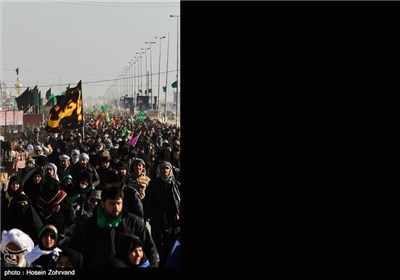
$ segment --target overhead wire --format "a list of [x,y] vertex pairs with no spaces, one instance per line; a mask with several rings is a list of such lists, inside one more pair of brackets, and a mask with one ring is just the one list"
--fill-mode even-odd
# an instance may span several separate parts
[[47,2],[48,2],[71,5],[92,6],[104,7],[113,8],[128,7],[137,8],[162,8],[175,7],[179,7],[179,2],[111,2],[89,1],[53,1],[47,0]]
[[[111,79],[100,80],[92,81],[82,81],[82,85],[85,84],[92,84],[116,81],[129,79],[134,78],[138,78],[147,76],[144,73],[143,75],[139,75],[129,76],[119,77]],[[45,87],[68,86],[71,83],[53,84],[40,84],[42,85],[35,84],[34,86],[32,82],[32,85],[23,86],[26,87],[33,87],[37,85],[38,88]],[[166,71],[160,72],[160,74],[163,74],[175,72],[178,70],[169,70],[171,71]],[[15,88],[16,87],[10,86],[6,86],[2,88],[9,89]],[[158,75],[159,73],[153,73],[150,75]]]

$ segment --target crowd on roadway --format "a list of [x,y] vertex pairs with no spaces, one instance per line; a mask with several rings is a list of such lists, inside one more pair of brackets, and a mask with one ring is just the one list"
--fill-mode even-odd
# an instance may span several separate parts
[[85,128],[78,130],[69,130],[52,133],[45,132],[43,127],[39,127],[37,133],[26,133],[1,149],[2,162],[13,153],[24,154],[25,164],[10,174],[6,183],[2,184],[1,193],[1,267],[38,267],[45,268],[68,267],[96,268],[117,267],[181,267],[180,242],[181,210],[180,157],[180,127],[147,118],[143,121],[135,120],[126,113],[112,114],[112,121],[99,121],[91,114],[85,115]]

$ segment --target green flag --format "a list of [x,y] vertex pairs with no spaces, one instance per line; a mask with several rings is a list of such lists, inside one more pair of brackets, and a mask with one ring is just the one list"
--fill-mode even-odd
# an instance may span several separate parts
[[143,122],[145,117],[145,115],[144,111],[140,111],[137,116],[138,121]]
[[34,89],[33,88],[31,95],[32,93],[32,100],[31,105],[38,106],[39,106],[40,99],[40,95],[39,90],[36,85]]
[[56,104],[57,104],[57,99],[55,94],[51,94],[49,98],[49,100],[53,100],[53,103]]
[[55,95],[56,94],[51,94],[48,99],[46,104],[44,105],[47,106],[55,106],[53,105],[57,104],[57,99]]
[[110,122],[110,119],[107,106],[108,105],[104,104],[101,106],[102,112],[101,114],[105,117],[106,122]]
[[162,89],[163,87],[163,92],[166,92],[167,86],[163,86]]
[[178,84],[177,85],[178,81],[176,81],[171,84],[172,88],[177,88]]
[[121,131],[120,133],[121,137],[126,136],[128,135],[130,131],[126,128],[124,127]]
[[51,87],[47,90],[46,94],[46,98],[47,100],[50,99],[51,93]]

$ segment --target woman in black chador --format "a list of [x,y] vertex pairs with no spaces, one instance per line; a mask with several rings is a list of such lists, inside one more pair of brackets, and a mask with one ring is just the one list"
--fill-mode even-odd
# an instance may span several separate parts
[[27,195],[23,192],[23,188],[20,182],[16,176],[12,176],[9,181],[8,187],[7,191],[2,193],[2,198],[1,229],[4,230],[9,230],[13,228],[17,228],[29,235],[34,242],[38,242],[37,234],[42,225],[42,223],[38,215],[32,205],[31,201]]

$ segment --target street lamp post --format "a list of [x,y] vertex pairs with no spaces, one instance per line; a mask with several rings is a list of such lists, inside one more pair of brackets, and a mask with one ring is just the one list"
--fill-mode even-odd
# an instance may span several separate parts
[[129,84],[130,84],[129,89],[129,96],[133,97],[134,95],[134,84],[133,77],[134,63],[135,65],[134,59],[131,59],[130,64],[129,62],[130,67],[130,71]]
[[139,93],[137,93],[139,89],[139,57],[135,56],[134,58],[137,60],[135,60],[137,63],[137,70],[135,76],[134,74],[134,78],[136,78],[136,87],[135,91],[136,95]]
[[176,17],[177,21],[177,65],[176,80],[177,84],[176,91],[176,125],[178,125],[178,88],[179,84],[178,80],[179,58],[179,19],[180,15],[170,15],[170,17]]
[[122,85],[122,91],[121,96],[124,96],[127,88],[126,81],[126,66],[124,66],[124,68],[122,70],[122,81],[121,79]]
[[143,93],[142,72],[142,58],[141,54],[144,54],[144,52],[136,52],[136,54],[140,54],[139,58],[140,64],[139,62],[140,72],[140,89],[142,92]]
[[164,117],[164,121],[166,124],[167,120],[167,100],[168,82],[168,73],[169,73],[168,69],[169,51],[169,42],[170,32],[168,32],[167,49],[167,53],[166,70],[166,81],[165,100]]
[[136,58],[137,63],[136,80],[137,89],[136,91],[136,95],[135,102],[137,108],[138,106],[138,97],[137,97],[139,94],[139,84],[140,86],[139,79],[139,65],[140,59],[139,61],[140,57],[138,56],[137,58],[136,56],[133,58]]
[[125,85],[124,96],[128,96],[129,92],[129,62],[128,65],[126,65],[124,69],[124,73]]
[[160,89],[160,82],[161,66],[161,40],[167,37],[163,36],[161,37],[156,37],[154,38],[159,39],[160,43],[159,50],[159,65],[158,82],[158,91],[157,104],[157,108],[158,114],[159,116],[159,111]]
[[118,111],[120,111],[120,100],[122,93],[122,79],[123,75],[121,73],[119,76],[119,88],[118,103]]
[[151,45],[155,43],[156,42],[150,42],[146,41],[145,44],[149,44],[150,45],[149,49],[150,47],[150,81],[151,97],[151,106],[152,110],[154,110],[153,101],[153,96],[152,79],[152,58]]
[[125,82],[127,86],[126,87],[127,90],[126,91],[125,96],[129,96],[130,92],[130,77],[129,79],[130,71],[130,64],[128,61],[128,64],[126,68],[126,80]]
[[129,61],[128,63],[125,67],[124,74],[125,72],[125,78],[124,76],[125,83],[125,87],[124,96],[128,96],[129,94],[129,69],[130,65],[129,67]]
[[146,95],[150,94],[149,93],[148,91],[149,87],[148,78],[147,63],[147,50],[151,49],[149,48],[142,48],[140,49],[145,51],[145,65],[146,81]]
[[135,68],[136,60],[133,60],[133,67],[132,82],[133,90],[132,88],[133,93],[132,91],[132,97],[135,98],[135,91],[136,93],[135,89],[136,83],[135,79],[136,73],[135,74],[136,70]]
[[129,94],[129,61],[128,64],[125,66],[124,71],[124,81],[125,85],[124,96],[128,96]]

